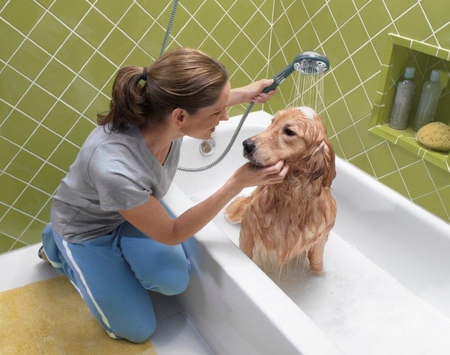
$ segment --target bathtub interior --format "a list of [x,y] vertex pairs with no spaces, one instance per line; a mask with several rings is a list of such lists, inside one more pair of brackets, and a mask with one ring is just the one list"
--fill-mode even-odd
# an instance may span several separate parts
[[[333,184],[333,193],[338,203],[338,217],[325,249],[323,276],[315,277],[308,272],[307,261],[301,261],[281,276],[272,274],[265,275],[250,262],[239,266],[239,276],[246,273],[257,274],[261,283],[272,290],[278,289],[283,292],[271,294],[285,303],[284,294],[298,307],[297,317],[302,313],[306,314],[330,340],[346,353],[360,353],[361,349],[372,349],[373,353],[384,353],[403,352],[408,348],[410,353],[443,352],[450,344],[447,335],[450,330],[450,257],[450,226],[421,209],[351,165],[337,158],[337,177]],[[270,123],[271,115],[261,111],[250,114],[230,153],[222,162],[212,169],[197,173],[178,172],[174,181],[177,191],[185,195],[194,203],[201,201],[221,186],[237,167],[246,162],[242,155],[241,141],[261,131]],[[219,125],[214,135],[216,142],[216,153],[206,157],[199,154],[198,141],[186,138],[183,144],[181,165],[188,167],[197,167],[209,164],[224,150],[230,139],[239,118],[235,117]],[[230,250],[238,245],[239,226],[229,224],[220,213],[213,221],[214,231],[209,231],[201,248],[207,250],[214,241],[213,233],[222,233],[232,241]],[[247,258],[238,249],[239,258]],[[266,282],[265,278],[269,278],[274,282]],[[258,291],[268,293],[267,288]]]

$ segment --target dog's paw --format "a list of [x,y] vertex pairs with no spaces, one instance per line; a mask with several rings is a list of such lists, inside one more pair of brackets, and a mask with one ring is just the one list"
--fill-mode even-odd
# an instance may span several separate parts
[[322,276],[323,274],[323,270],[314,270],[312,269],[310,270],[313,276],[318,277]]
[[323,272],[323,263],[319,263],[315,264],[314,263],[310,263],[310,270],[313,275],[317,277],[320,276],[322,276]]
[[241,223],[243,215],[247,206],[248,199],[245,197],[240,196],[236,198],[226,207],[224,212],[225,218],[229,223],[236,224]]
[[226,221],[232,224],[237,224],[241,223],[241,219],[239,218],[233,218],[228,215],[226,211],[224,212],[224,216],[226,220]]

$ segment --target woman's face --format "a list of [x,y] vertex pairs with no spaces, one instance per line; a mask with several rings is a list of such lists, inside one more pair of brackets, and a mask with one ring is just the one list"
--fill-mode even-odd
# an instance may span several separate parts
[[206,140],[211,138],[211,134],[215,131],[215,127],[222,121],[228,120],[229,118],[226,108],[229,100],[230,90],[230,83],[227,81],[218,100],[212,105],[199,109],[196,114],[192,115],[187,114],[187,119],[185,124],[183,127],[183,133],[188,136],[198,139]]

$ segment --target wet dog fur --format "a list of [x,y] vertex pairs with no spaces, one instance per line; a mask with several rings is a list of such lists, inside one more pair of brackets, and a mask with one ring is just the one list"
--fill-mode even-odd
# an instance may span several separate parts
[[293,260],[300,258],[306,254],[309,260],[309,268],[316,276],[322,272],[324,248],[336,218],[336,204],[331,192],[331,184],[336,175],[335,168],[335,154],[326,134],[326,129],[321,119],[314,110],[308,107],[295,107],[278,112],[269,127],[263,132],[244,141],[244,156],[257,166],[268,166],[284,159],[289,165],[289,171],[282,183],[257,187],[250,196],[235,198],[227,207],[225,211],[226,218],[232,223],[241,223],[239,243],[241,249],[265,271],[280,270]]

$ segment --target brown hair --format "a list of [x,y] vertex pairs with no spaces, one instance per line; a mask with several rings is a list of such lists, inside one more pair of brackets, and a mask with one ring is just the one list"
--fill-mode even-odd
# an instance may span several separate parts
[[99,125],[108,125],[111,130],[115,130],[127,125],[143,125],[150,117],[161,123],[166,116],[176,108],[183,108],[190,114],[194,114],[201,108],[214,104],[219,98],[228,79],[228,75],[224,66],[219,62],[208,55],[198,50],[185,48],[179,48],[167,52],[160,57],[150,67],[129,66],[122,68],[118,72],[113,85],[109,112],[97,115]]

